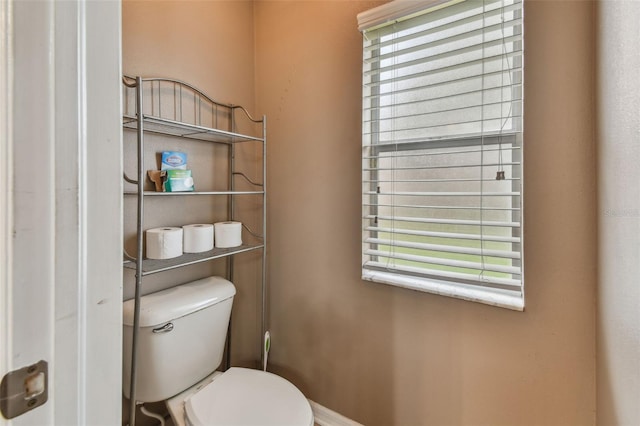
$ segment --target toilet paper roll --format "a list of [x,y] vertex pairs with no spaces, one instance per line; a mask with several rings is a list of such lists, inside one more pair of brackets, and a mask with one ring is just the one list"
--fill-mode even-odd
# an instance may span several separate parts
[[242,245],[242,224],[239,222],[219,222],[214,225],[215,236],[214,238],[215,246],[218,248],[228,248]]
[[192,224],[183,226],[183,251],[186,253],[198,253],[212,250],[214,246],[214,224]]
[[147,258],[152,259],[167,259],[177,257],[183,254],[183,229],[179,227],[163,227],[161,228],[154,228],[146,230],[146,250]]

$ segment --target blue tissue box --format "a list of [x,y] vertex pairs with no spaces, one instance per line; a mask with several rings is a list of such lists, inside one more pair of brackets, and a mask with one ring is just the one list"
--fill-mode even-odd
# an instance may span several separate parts
[[162,154],[161,166],[161,170],[171,170],[175,169],[186,170],[187,168],[187,154],[182,152],[174,151],[163,151]]

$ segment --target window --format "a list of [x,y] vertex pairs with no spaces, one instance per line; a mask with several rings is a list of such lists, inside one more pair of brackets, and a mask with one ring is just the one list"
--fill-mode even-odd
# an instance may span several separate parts
[[364,279],[520,310],[524,309],[522,253],[523,33],[521,0],[475,0],[442,2],[437,0],[424,2],[395,1],[358,15],[363,38],[363,169],[363,243],[362,275]]

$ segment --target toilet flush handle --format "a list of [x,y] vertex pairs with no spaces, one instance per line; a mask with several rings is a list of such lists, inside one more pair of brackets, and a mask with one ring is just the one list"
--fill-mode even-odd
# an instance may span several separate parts
[[152,329],[152,332],[155,333],[164,333],[172,331],[174,328],[174,324],[170,322],[160,327]]

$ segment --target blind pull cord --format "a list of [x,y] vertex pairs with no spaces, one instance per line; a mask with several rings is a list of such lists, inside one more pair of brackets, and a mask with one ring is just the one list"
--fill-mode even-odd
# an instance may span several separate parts
[[[502,132],[512,112],[512,105],[510,102],[509,111],[503,120],[502,111],[504,100],[504,70],[501,74],[501,102],[500,106],[501,112],[501,124],[499,141],[498,164],[498,170],[496,176],[496,180],[505,180],[505,174],[503,166],[502,151]],[[504,24],[505,20],[504,13],[504,3],[501,10],[501,32],[503,43],[502,42],[503,61],[503,65],[506,60],[510,86],[513,87],[513,83],[511,79],[511,67],[508,60],[506,47],[504,41],[505,37],[504,30]]]

